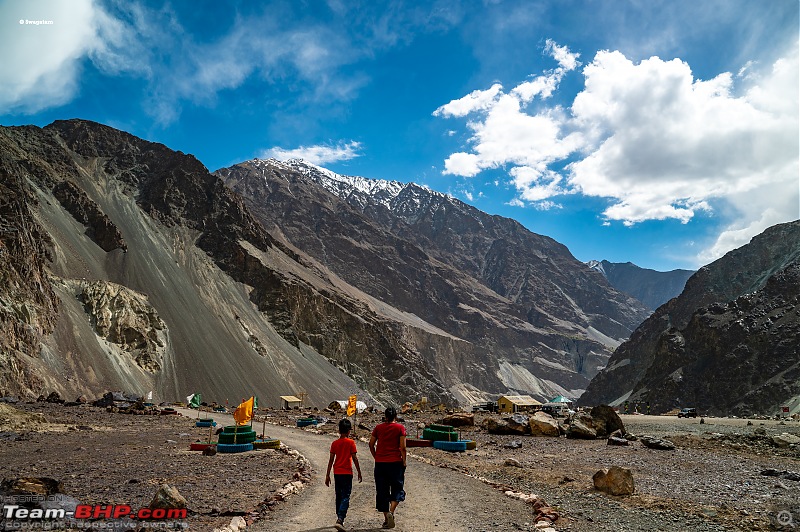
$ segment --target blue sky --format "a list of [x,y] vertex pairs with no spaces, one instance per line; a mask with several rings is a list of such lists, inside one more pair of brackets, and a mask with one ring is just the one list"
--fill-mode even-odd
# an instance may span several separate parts
[[283,2],[27,0],[1,0],[0,13],[0,125],[38,124],[75,117],[99,121],[196,156],[212,171],[253,157],[300,156],[340,173],[420,183],[455,196],[487,212],[515,218],[531,230],[565,243],[579,260],[605,259],[657,269],[696,268],[743,244],[770,225],[799,218],[798,49],[799,9],[797,0],[485,1],[380,2],[291,0]]

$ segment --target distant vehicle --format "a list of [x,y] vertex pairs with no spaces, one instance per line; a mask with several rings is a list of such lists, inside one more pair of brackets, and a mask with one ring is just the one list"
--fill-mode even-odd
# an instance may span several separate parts
[[479,403],[472,406],[472,412],[497,412],[497,403],[493,402],[482,402],[484,403]]
[[697,413],[696,408],[683,408],[677,415],[679,418],[684,417],[688,418],[691,417],[695,418],[697,417]]

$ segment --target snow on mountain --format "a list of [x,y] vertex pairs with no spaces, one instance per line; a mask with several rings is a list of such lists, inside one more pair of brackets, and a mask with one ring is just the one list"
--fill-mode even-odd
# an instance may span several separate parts
[[435,197],[441,199],[451,197],[420,185],[402,182],[343,175],[300,159],[290,159],[286,161],[256,159],[252,162],[256,167],[272,165],[295,171],[304,175],[339,197],[363,209],[367,204],[369,200],[384,206],[400,215],[412,215],[419,210],[426,198]]

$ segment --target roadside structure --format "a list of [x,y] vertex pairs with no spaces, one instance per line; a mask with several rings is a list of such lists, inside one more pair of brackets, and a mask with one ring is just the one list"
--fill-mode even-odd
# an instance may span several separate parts
[[497,399],[498,412],[503,413],[512,413],[524,411],[533,411],[538,410],[542,403],[527,395],[504,395]]

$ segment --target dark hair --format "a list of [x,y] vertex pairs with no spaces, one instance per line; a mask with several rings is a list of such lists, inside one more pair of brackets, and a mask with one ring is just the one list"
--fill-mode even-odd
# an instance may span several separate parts
[[387,422],[391,422],[396,419],[397,415],[397,411],[396,411],[395,407],[391,406],[387,407],[384,414]]
[[339,429],[338,429],[340,434],[345,434],[349,433],[352,427],[352,426],[351,422],[347,419],[344,419],[340,420],[338,425]]

